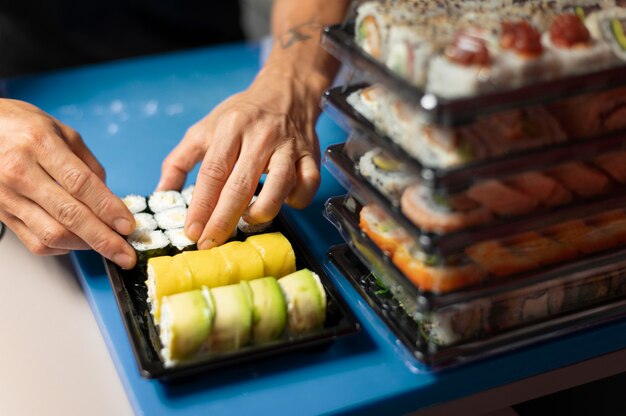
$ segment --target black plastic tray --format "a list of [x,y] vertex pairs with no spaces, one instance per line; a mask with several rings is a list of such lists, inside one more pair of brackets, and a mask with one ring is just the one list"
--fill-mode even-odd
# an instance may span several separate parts
[[424,186],[438,191],[457,192],[469,187],[473,183],[484,179],[500,178],[527,171],[542,169],[569,161],[583,160],[600,154],[623,149],[626,139],[626,131],[620,131],[591,139],[570,141],[538,148],[517,151],[511,154],[469,163],[458,167],[440,168],[424,166],[420,161],[412,157],[400,146],[378,129],[347,102],[347,97],[352,93],[367,86],[366,83],[342,87],[335,87],[325,91],[322,100],[322,105],[331,118],[350,133],[354,129],[398,159],[407,163],[420,177]]
[[339,245],[331,248],[328,253],[329,259],[354,287],[411,354],[431,371],[436,371],[446,369],[549,340],[561,337],[626,317],[626,299],[622,298],[592,307],[512,330],[480,340],[443,348],[424,341],[421,335],[418,324],[408,316],[399,303],[388,293],[381,294],[380,288],[368,268],[362,264],[347,245]]
[[354,21],[343,24],[325,27],[322,37],[322,46],[338,59],[367,74],[372,80],[382,83],[421,109],[430,122],[442,125],[456,125],[470,122],[480,116],[505,110],[543,103],[581,94],[600,91],[619,86],[626,85],[626,64],[585,74],[570,76],[555,80],[536,83],[518,88],[495,92],[467,98],[448,99],[425,92],[402,78],[362,50],[354,39]]
[[326,201],[324,215],[338,230],[347,244],[355,253],[361,263],[366,264],[368,269],[379,274],[385,285],[405,307],[408,314],[414,317],[445,307],[471,301],[480,298],[491,297],[566,275],[570,279],[578,279],[582,275],[589,275],[595,272],[600,273],[619,264],[626,269],[626,249],[622,248],[608,250],[597,254],[587,256],[559,265],[550,265],[514,275],[489,279],[481,283],[451,292],[440,294],[422,291],[409,280],[359,227],[358,218],[360,207],[352,201],[348,204],[355,209],[348,209],[345,203],[347,196],[337,196]]
[[559,223],[574,219],[579,219],[626,206],[626,189],[621,193],[622,187],[617,188],[617,191],[595,197],[582,200],[566,205],[552,209],[544,209],[514,217],[499,219],[480,225],[445,234],[424,231],[419,228],[403,214],[397,202],[391,201],[379,191],[355,170],[354,163],[343,151],[344,144],[328,146],[324,159],[324,163],[333,176],[363,204],[375,203],[385,210],[395,221],[409,232],[419,243],[424,252],[431,254],[444,256],[460,252],[467,246],[469,242],[473,243],[507,237],[521,232],[541,229]]
[[161,345],[156,328],[150,315],[144,276],[138,268],[128,271],[121,269],[109,260],[104,259],[105,266],[141,375],[146,378],[156,378],[167,381],[195,375],[204,372],[238,365],[263,358],[268,358],[299,350],[324,347],[338,338],[356,333],[360,330],[360,325],[354,315],[317,261],[280,213],[275,219],[271,228],[265,232],[281,231],[291,243],[295,252],[297,269],[308,268],[318,274],[327,294],[327,312],[324,328],[314,333],[296,337],[285,337],[272,343],[261,346],[247,346],[232,352],[202,355],[192,360],[180,363],[172,367],[166,367],[160,355]]

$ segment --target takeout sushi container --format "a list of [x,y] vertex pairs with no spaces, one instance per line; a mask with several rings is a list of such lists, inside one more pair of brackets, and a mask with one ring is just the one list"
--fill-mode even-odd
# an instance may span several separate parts
[[565,334],[626,315],[626,250],[613,250],[589,259],[508,277],[487,280],[474,286],[439,295],[421,290],[400,271],[386,254],[359,228],[357,215],[358,203],[349,197],[335,197],[326,202],[325,215],[340,231],[347,245],[330,249],[329,257],[358,290],[415,357],[421,362],[435,369],[463,363],[542,340]]
[[[285,334],[278,340],[262,345],[250,345],[231,351],[199,354],[195,358],[178,363],[174,366],[167,366],[161,353],[162,347],[158,329],[153,320],[150,311],[150,305],[147,301],[146,277],[140,266],[130,270],[123,270],[110,261],[104,259],[105,266],[140,373],[144,378],[156,378],[166,382],[174,381],[218,369],[243,365],[248,362],[262,359],[280,360],[282,355],[295,351],[311,349],[326,348],[335,340],[359,332],[360,325],[332,282],[314,257],[280,214],[273,222],[267,232],[279,231],[290,241],[296,256],[296,266],[298,270],[308,268],[317,274],[326,292],[327,300],[326,316],[323,328],[309,333],[297,336]],[[234,239],[243,240],[248,236],[240,232]]]
[[[361,2],[354,8],[354,12],[343,24],[327,27],[323,33],[322,46],[361,76],[381,83],[420,109],[430,122],[442,125],[454,125],[472,121],[478,116],[550,101],[573,95],[600,91],[626,84],[626,56],[623,36],[626,11],[611,0],[592,2],[570,1],[538,2],[417,2],[388,0]],[[581,18],[574,23],[585,28],[588,35],[573,45],[561,43],[554,25],[571,19],[563,18],[564,14]],[[529,24],[523,31],[533,48],[521,49],[510,34],[518,31],[521,21]],[[482,54],[467,54],[468,50],[480,51]]]

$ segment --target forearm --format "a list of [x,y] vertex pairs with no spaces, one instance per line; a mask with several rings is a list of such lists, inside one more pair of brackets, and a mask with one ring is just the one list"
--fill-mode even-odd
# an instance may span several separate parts
[[272,51],[261,73],[270,73],[274,76],[284,77],[296,84],[295,88],[302,91],[305,97],[299,97],[317,109],[317,104],[322,93],[331,83],[337,71],[339,65],[337,61],[320,47],[320,39],[323,28],[327,25],[342,22],[349,4],[349,0],[276,0],[272,15],[272,31],[274,38]]

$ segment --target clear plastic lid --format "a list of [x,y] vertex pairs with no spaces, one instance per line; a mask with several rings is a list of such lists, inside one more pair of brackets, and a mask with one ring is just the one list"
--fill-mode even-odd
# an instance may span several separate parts
[[368,74],[372,79],[383,83],[422,109],[426,117],[438,124],[454,124],[466,122],[484,114],[548,101],[566,96],[595,91],[626,84],[626,11],[613,1],[587,1],[465,2],[417,2],[409,0],[365,1],[355,7],[357,16],[343,24],[326,28],[321,44],[341,60]]
[[[585,159],[611,151],[618,151],[626,146],[626,88],[559,101],[547,106],[537,106],[483,117],[466,126],[450,128],[436,126],[424,121],[420,114],[380,85],[370,87],[359,85],[352,87],[330,89],[324,96],[323,103],[326,111],[344,128],[365,134],[372,142],[403,162],[419,176],[423,186],[442,191],[454,192],[468,187],[478,181],[493,178],[500,178],[524,171],[542,169],[560,163]],[[613,178],[619,182],[625,178]]]

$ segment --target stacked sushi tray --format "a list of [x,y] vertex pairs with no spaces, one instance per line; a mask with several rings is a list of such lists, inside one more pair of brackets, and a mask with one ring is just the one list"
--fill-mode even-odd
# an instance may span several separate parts
[[323,161],[328,169],[347,190],[347,194],[327,200],[324,215],[335,225],[347,244],[332,248],[328,255],[420,363],[431,369],[445,368],[566,334],[626,316],[626,8],[614,0],[488,1],[369,0],[354,3],[351,15],[343,24],[326,28],[321,44],[351,70],[347,84],[327,91],[322,101],[326,111],[351,133],[346,143],[328,147]]
[[147,198],[140,195],[128,195],[122,199],[136,219],[136,230],[127,239],[138,255],[137,267],[125,271],[106,259],[105,264],[140,373],[145,377],[168,381],[177,380],[204,372],[270,357],[277,359],[282,355],[296,350],[325,348],[336,338],[354,334],[359,330],[358,322],[320,266],[281,216],[266,224],[251,225],[241,219],[229,242],[208,250],[197,250],[194,242],[186,238],[183,229],[194,186],[190,185],[181,192],[173,190],[155,192]]

